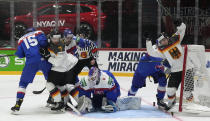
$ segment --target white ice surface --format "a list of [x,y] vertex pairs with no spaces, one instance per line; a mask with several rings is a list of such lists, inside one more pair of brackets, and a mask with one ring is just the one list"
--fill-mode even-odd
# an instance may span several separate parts
[[[67,112],[59,114],[50,111],[49,109],[45,108],[46,102],[49,93],[45,90],[42,94],[38,95],[31,94],[33,90],[39,90],[44,88],[45,82],[43,76],[36,76],[34,83],[29,85],[26,91],[26,95],[23,103],[20,110],[19,115],[12,115],[10,109],[15,104],[16,96],[16,92],[20,76],[11,76],[1,75],[0,78],[1,83],[0,84],[0,121],[75,121],[90,121],[94,120],[107,121],[113,120],[112,121],[140,121],[184,121],[210,121],[210,117],[198,117],[186,115],[177,116],[173,117],[171,115],[161,112],[151,105],[156,100],[155,96],[156,92],[156,86],[151,82],[147,79],[147,87],[142,89],[138,91],[137,96],[142,96],[142,106],[141,110],[124,111],[113,113],[95,113],[87,114],[82,116],[78,116],[71,112]],[[116,77],[121,87],[121,96],[126,96],[129,89],[131,85],[131,78],[127,77]]]

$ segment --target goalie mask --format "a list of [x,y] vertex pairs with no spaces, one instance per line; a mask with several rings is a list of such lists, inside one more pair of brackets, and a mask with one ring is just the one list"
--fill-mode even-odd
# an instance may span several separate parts
[[165,34],[167,33],[162,32],[164,33],[161,33],[159,37],[156,41],[156,43],[158,47],[162,47],[167,46],[169,42],[169,37]]
[[88,76],[88,80],[90,84],[91,88],[92,88],[96,85],[98,85],[100,81],[100,77],[101,73],[99,69],[96,67],[91,67],[91,69],[89,71]]

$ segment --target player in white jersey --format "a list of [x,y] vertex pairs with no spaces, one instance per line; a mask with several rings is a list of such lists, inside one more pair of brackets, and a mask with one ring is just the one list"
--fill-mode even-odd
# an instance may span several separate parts
[[[172,37],[168,38],[165,34],[166,33],[162,33],[160,37],[158,38],[156,43],[157,49],[154,49],[150,40],[148,39],[147,38],[146,44],[147,50],[150,56],[159,57],[169,60],[168,61],[171,66],[171,75],[169,79],[167,93],[169,101],[168,104],[168,110],[173,107],[176,102],[176,91],[178,88],[181,82],[182,77],[183,65],[184,55],[184,51],[181,45],[181,43],[185,34],[186,26],[183,22],[176,21],[177,24],[178,22],[177,31]],[[193,65],[191,61],[190,57],[187,58],[187,63],[186,68],[188,74],[191,75],[189,81],[193,81],[193,70],[192,72]],[[190,101],[191,100],[193,99],[193,96],[191,92],[193,91],[193,86],[191,89],[185,90],[186,94],[186,99]]]
[[62,38],[62,34],[55,30],[51,32],[50,35],[49,39],[50,39],[48,48],[46,49],[41,50],[40,52],[45,59],[52,64],[52,67],[48,75],[48,79],[47,81],[46,88],[49,90],[50,94],[49,98],[47,102],[50,103],[51,99],[52,98],[56,104],[56,106],[51,108],[51,110],[59,110],[65,107],[64,98],[66,98],[68,96],[68,92],[65,87],[69,80],[69,76],[71,75],[70,70],[71,69],[75,66],[78,60],[76,57],[71,54],[68,54],[65,50],[65,44]]

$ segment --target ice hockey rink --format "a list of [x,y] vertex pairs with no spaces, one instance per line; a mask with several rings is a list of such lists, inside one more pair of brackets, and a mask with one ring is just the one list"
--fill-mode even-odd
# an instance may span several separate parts
[[[46,90],[41,94],[37,95],[32,94],[32,90],[39,90],[43,89],[46,82],[43,77],[44,76],[38,75],[36,76],[33,84],[30,84],[26,91],[26,95],[20,111],[18,115],[12,115],[10,109],[15,103],[16,97],[16,92],[18,85],[20,75],[0,75],[1,84],[0,87],[0,108],[1,106],[0,114],[0,121],[59,121],[74,121],[72,120],[78,121],[82,120],[89,121],[95,120],[102,121],[110,120],[115,121],[133,120],[138,121],[181,121],[210,121],[210,116],[200,117],[193,115],[183,115],[185,114],[172,116],[171,115],[158,110],[156,107],[153,107],[153,102],[157,100],[155,96],[156,92],[156,85],[155,85],[147,79],[147,87],[142,89],[138,91],[137,96],[140,96],[142,99],[142,105],[141,110],[135,110],[121,111],[114,113],[92,113],[79,116],[72,112],[68,111],[67,112],[58,114],[49,110],[49,109],[45,107],[48,94]],[[121,87],[121,95],[122,97],[127,95],[127,91],[131,85],[131,77],[116,77]]]

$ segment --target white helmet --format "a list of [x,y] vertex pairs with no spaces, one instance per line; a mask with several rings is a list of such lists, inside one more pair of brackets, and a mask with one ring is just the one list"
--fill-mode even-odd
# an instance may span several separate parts
[[90,83],[91,86],[95,86],[95,85],[99,84],[100,80],[100,76],[101,74],[100,70],[96,67],[91,67],[91,69],[89,71],[88,75],[88,79]]

